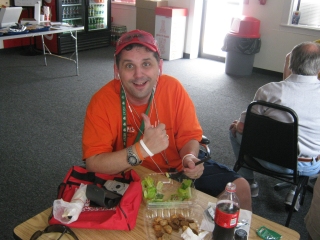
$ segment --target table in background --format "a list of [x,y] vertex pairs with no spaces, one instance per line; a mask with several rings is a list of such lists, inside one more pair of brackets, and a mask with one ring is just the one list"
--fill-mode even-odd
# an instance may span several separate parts
[[[0,40],[6,40],[13,39],[30,37],[41,36],[42,45],[44,58],[45,65],[47,66],[47,64],[46,55],[50,55],[58,57],[75,62],[76,66],[76,74],[79,75],[78,60],[78,54],[77,35],[77,31],[84,30],[84,26],[78,27],[64,27],[64,26],[60,28],[62,29],[52,29],[52,28],[46,31],[32,32],[25,33],[5,36],[0,36]],[[45,44],[44,41],[44,35],[55,34],[62,33],[65,32],[70,32],[70,33],[72,37],[75,41],[75,50],[71,57],[69,58],[58,55],[52,54]],[[75,59],[72,58],[73,55],[75,55]]]
[[[80,229],[72,228],[74,232],[80,240],[102,240],[106,239],[115,240],[124,239],[128,240],[147,239],[147,234],[145,230],[145,218],[144,213],[145,207],[144,203],[141,204],[135,228],[131,231],[109,230],[102,230]],[[249,240],[262,240],[255,232],[259,227],[264,226],[273,230],[282,235],[282,240],[296,240],[300,239],[300,234],[291,229],[277,223],[273,222],[252,213],[252,219],[250,227]],[[52,208],[49,208],[14,228],[13,233],[15,239],[29,239],[35,231],[45,229],[48,225],[48,218],[51,212]],[[207,206],[208,202],[216,202],[216,198],[199,191],[197,191],[197,203],[205,209]],[[138,166],[133,169],[141,176],[145,174],[152,173],[152,171],[140,166]]]

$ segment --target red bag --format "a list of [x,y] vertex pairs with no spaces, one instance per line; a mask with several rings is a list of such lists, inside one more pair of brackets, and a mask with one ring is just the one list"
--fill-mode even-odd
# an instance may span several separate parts
[[[70,202],[72,197],[77,189],[78,189],[81,183],[86,184],[95,184],[100,187],[108,180],[112,180],[115,178],[124,178],[130,181],[129,186],[122,197],[119,204],[114,208],[109,209],[102,207],[92,207],[85,205],[79,217],[76,221],[66,225],[71,228],[105,229],[114,230],[132,230],[135,226],[142,198],[142,189],[140,177],[134,170],[130,170],[122,174],[112,175],[89,172],[84,168],[79,166],[73,166],[68,172],[63,182],[59,186],[57,199],[62,199],[65,201]],[[58,224],[63,224],[54,217],[52,212],[49,219],[49,225]]]

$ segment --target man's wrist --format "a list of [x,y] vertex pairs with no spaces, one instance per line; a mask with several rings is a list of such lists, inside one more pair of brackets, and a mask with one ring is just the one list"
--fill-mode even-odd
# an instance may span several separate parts
[[187,154],[182,157],[182,165],[184,168],[184,160],[189,157],[193,157],[196,158],[196,156],[194,154],[190,153]]
[[128,164],[130,164],[132,166],[136,166],[141,164],[142,162],[137,155],[133,150],[133,146],[131,146],[127,148],[127,158]]
[[143,155],[141,151],[141,144],[138,142],[137,141],[134,145],[135,150],[139,158],[139,159],[143,161],[144,159]]
[[142,138],[140,141],[140,143],[142,147],[145,151],[150,157],[154,156],[154,155],[151,151],[145,144]]

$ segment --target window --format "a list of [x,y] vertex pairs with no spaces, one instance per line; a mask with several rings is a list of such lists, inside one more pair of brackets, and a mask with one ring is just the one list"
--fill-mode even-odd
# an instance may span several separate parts
[[312,27],[320,27],[320,1],[318,0],[293,0],[293,7],[291,11],[291,23],[295,23],[294,22],[295,17],[294,16],[297,11],[300,15],[300,19],[298,16],[298,23],[300,25],[304,25]]

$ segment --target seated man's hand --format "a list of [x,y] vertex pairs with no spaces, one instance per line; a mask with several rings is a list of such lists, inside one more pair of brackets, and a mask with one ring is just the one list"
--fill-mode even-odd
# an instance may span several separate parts
[[195,179],[200,178],[203,173],[204,169],[204,167],[203,163],[199,164],[200,165],[195,165],[196,162],[200,161],[199,159],[194,156],[190,155],[190,156],[185,157],[182,164],[183,164],[184,168],[184,174],[188,177],[192,179]]
[[232,121],[234,122],[230,125],[229,130],[231,130],[232,133],[235,138],[236,136],[236,132],[240,133],[241,134],[243,133],[244,123],[238,121],[238,120],[234,120],[236,121]]
[[233,136],[235,137],[236,136],[237,126],[238,120],[234,120],[236,121],[233,121],[229,128],[229,130],[231,130]]

